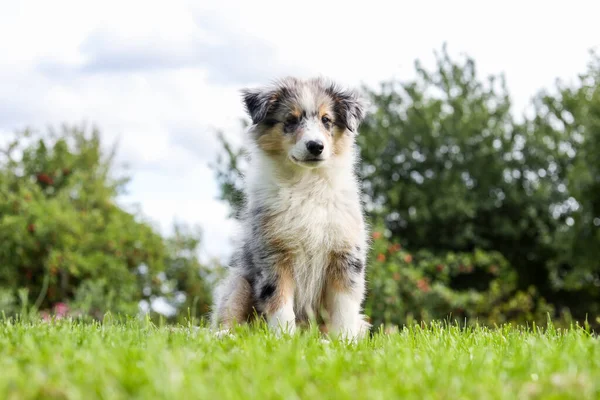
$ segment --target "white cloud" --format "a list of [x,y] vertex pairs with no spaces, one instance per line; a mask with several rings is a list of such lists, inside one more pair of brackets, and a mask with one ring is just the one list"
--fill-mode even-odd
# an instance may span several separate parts
[[481,74],[505,72],[518,112],[538,89],[551,85],[556,77],[571,78],[583,70],[588,59],[587,50],[600,44],[596,19],[600,12],[600,3],[593,1],[572,1],[567,6],[545,1],[516,2],[444,1],[398,2],[375,0],[355,6],[340,0],[325,2],[310,0],[290,6],[287,2],[228,0],[212,2],[173,1],[169,2],[123,1],[84,2],[60,0],[51,2],[27,0],[0,4],[0,134],[28,125],[42,128],[48,124],[87,121],[100,125],[108,145],[119,138],[121,159],[129,161],[134,178],[124,202],[139,201],[144,212],[168,229],[174,216],[183,221],[201,224],[205,232],[205,255],[224,255],[230,251],[229,239],[236,226],[225,218],[228,209],[216,199],[218,190],[208,166],[218,148],[213,129],[220,128],[236,142],[242,133],[238,123],[243,111],[238,92],[242,86],[259,84],[282,75],[327,75],[346,84],[376,84],[390,78],[410,78],[413,74],[413,62],[417,57],[430,65],[433,51],[448,41],[450,53],[466,52],[475,58]]

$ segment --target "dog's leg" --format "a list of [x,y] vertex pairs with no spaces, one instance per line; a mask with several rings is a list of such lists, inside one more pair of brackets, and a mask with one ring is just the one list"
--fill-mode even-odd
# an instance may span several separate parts
[[361,339],[369,329],[369,325],[361,314],[361,304],[363,300],[365,291],[364,270],[364,262],[360,255],[350,252],[332,254],[331,263],[328,270],[325,304],[328,321],[328,331],[330,335],[352,340]]
[[279,268],[276,274],[265,281],[259,291],[259,296],[269,327],[280,336],[283,333],[293,334],[296,330],[294,307],[294,283],[291,270],[284,268]]
[[296,328],[295,323],[295,314],[293,308],[293,298],[289,298],[284,300],[279,308],[269,315],[268,316],[268,323],[271,328],[278,334],[285,333],[293,334]]
[[360,333],[360,302],[352,292],[348,292],[329,289],[329,307],[331,316],[330,325],[330,333],[335,336],[340,336],[345,339],[357,339]]
[[250,210],[252,233],[252,237],[244,251],[244,258],[247,265],[251,266],[252,274],[255,278],[253,283],[254,295],[258,310],[265,316],[269,327],[279,335],[283,333],[294,333],[296,328],[294,308],[294,296],[295,284],[293,276],[293,262],[294,256],[289,247],[289,243],[280,237],[282,226],[272,218],[267,208],[255,207]]

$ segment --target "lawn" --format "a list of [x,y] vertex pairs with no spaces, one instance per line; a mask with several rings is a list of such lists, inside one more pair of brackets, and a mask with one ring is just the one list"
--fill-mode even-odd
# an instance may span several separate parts
[[10,322],[0,320],[0,399],[208,399],[212,400],[245,398],[268,399],[353,399],[428,398],[439,399],[600,398],[600,340],[579,328],[564,330],[551,328],[543,332],[538,329],[517,329],[506,326],[497,329],[471,328],[464,330],[445,323],[423,328],[416,326],[391,334],[380,333],[356,345],[322,341],[314,331],[288,338],[277,339],[260,328],[239,330],[233,338],[214,339],[206,330],[187,327],[157,327],[147,322],[104,323],[54,322]]

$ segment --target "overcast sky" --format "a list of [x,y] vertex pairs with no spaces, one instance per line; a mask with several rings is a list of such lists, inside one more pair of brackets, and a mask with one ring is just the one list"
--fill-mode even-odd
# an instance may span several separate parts
[[18,1],[0,1],[0,137],[25,126],[43,128],[49,124],[89,122],[99,125],[107,145],[119,139],[119,159],[129,162],[133,179],[123,203],[139,203],[144,214],[153,219],[167,233],[174,219],[202,226],[205,236],[202,257],[229,255],[235,224],[226,219],[227,206],[216,199],[218,192],[212,171],[208,167],[219,151],[214,129],[222,129],[232,141],[241,136],[239,120],[244,114],[238,91],[243,87],[258,85],[284,75],[324,75],[349,85],[374,85],[391,78],[405,79],[413,76],[413,61],[418,58],[431,66],[432,54],[446,41],[452,54],[466,53],[475,58],[480,74],[505,72],[518,114],[537,90],[552,85],[556,77],[571,79],[585,70],[589,50],[600,45],[598,25],[600,1],[383,1],[371,0],[356,8],[347,1],[303,1],[294,3],[238,0],[153,2],[149,1]]

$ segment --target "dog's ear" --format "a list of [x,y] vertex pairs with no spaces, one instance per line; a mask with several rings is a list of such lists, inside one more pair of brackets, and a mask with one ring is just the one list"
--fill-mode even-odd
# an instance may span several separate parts
[[365,103],[361,100],[357,91],[349,89],[344,90],[339,88],[335,85],[331,85],[328,90],[329,94],[332,98],[334,102],[334,109],[336,116],[336,123],[354,133],[356,133],[360,124],[363,120],[365,116]]
[[244,89],[241,91],[246,110],[251,119],[253,124],[257,124],[264,120],[273,104],[274,104],[277,98],[275,91],[262,88],[256,89]]

